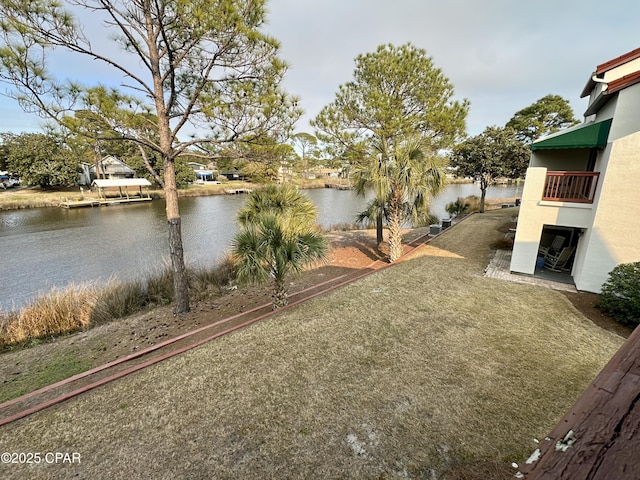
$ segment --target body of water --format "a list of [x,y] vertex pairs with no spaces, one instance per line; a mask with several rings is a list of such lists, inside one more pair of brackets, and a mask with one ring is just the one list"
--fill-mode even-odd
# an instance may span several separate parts
[[[149,275],[169,264],[166,219],[163,201],[157,200],[150,203],[79,209],[45,208],[0,212],[0,248],[2,271],[0,275],[0,311],[21,307],[37,294],[59,287],[86,282],[103,282],[113,278],[125,280]],[[180,202],[185,259],[188,266],[212,267],[222,258],[236,230],[235,215],[246,199],[243,195],[182,198]],[[324,228],[343,223],[352,223],[367,201],[353,192],[328,189],[306,190],[305,192],[319,208],[319,222]],[[476,184],[452,184],[439,196],[432,200],[432,212],[441,218],[448,217],[444,206],[458,197],[481,194]],[[521,196],[523,185],[491,186],[486,194],[488,198]]]

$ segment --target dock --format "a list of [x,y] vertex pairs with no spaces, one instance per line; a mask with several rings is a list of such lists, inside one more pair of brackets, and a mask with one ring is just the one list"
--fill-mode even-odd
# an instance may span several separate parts
[[225,190],[225,193],[229,195],[245,194],[249,194],[253,191],[252,189],[244,188],[241,188],[237,189],[229,189]]
[[[151,201],[152,199],[148,192],[143,192],[143,187],[147,188],[152,185],[147,179],[141,178],[126,178],[122,179],[97,179],[92,182],[92,187],[96,187],[98,192],[98,198],[85,198],[83,187],[80,188],[81,198],[77,198],[73,200],[66,199],[60,202],[59,206],[63,208],[72,208],[95,207],[124,204],[147,202]],[[136,190],[130,193],[128,188],[135,188]]]
[[124,204],[146,202],[152,201],[152,198],[148,197],[139,197],[135,198],[123,198],[101,199],[72,200],[66,199],[59,204],[60,207],[69,209],[72,208],[76,208],[97,207]]
[[330,188],[340,190],[353,190],[354,188],[353,186],[346,184],[340,184],[326,183],[324,188]]

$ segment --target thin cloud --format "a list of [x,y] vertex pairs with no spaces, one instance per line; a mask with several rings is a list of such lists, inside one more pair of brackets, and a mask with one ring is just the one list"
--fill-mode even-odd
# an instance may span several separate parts
[[586,104],[579,95],[590,73],[596,65],[638,47],[637,27],[633,20],[640,12],[640,4],[631,1],[615,2],[604,13],[598,2],[572,0],[561,2],[547,0],[526,3],[509,0],[476,1],[454,0],[439,2],[420,0],[400,0],[396,2],[364,0],[328,0],[310,3],[291,0],[271,0],[268,31],[282,42],[282,55],[292,66],[286,81],[286,89],[301,96],[301,105],[307,112],[297,128],[309,130],[307,122],[325,105],[331,101],[339,86],[352,78],[355,56],[372,51],[379,45],[389,43],[399,45],[409,42],[425,50],[456,88],[456,97],[470,99],[471,107],[468,122],[469,134],[477,134],[489,125],[504,125],[514,113],[550,93],[561,95],[570,101],[577,116],[581,116]]
[[[490,125],[504,125],[516,112],[548,94],[560,95],[570,101],[577,117],[581,117],[587,103],[578,96],[595,66],[640,46],[636,20],[640,15],[640,4],[635,0],[610,0],[604,9],[596,0],[539,0],[535,3],[509,0],[451,0],[444,2],[429,0],[328,0],[317,2],[294,0],[270,0],[268,4],[268,23],[263,29],[281,42],[281,57],[291,65],[284,82],[286,90],[299,96],[306,113],[297,126],[298,131],[311,131],[308,121],[333,99],[339,85],[352,79],[355,56],[373,51],[380,45],[390,43],[397,45],[408,43],[423,48],[454,85],[457,99],[467,98],[471,103],[468,121],[468,133],[475,136]],[[109,71],[95,62],[79,63],[77,57],[60,55],[58,74],[87,83],[104,82],[117,86],[125,81],[121,74]],[[0,131],[20,131],[26,124],[36,128],[40,120],[35,115],[15,114],[16,101],[0,97]],[[104,27],[92,17],[89,32]],[[107,45],[109,35],[107,29],[97,47]]]

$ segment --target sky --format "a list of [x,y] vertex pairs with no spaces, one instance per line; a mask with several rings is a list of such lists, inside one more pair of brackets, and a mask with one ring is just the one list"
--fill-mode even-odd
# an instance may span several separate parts
[[[379,45],[392,44],[397,46],[409,43],[424,50],[455,88],[455,99],[467,99],[471,103],[466,126],[469,135],[478,135],[488,126],[503,126],[518,111],[548,94],[560,95],[569,101],[577,118],[581,119],[588,102],[579,95],[597,65],[640,47],[640,2],[636,0],[535,0],[352,0],[268,0],[268,23],[264,30],[281,42],[280,57],[290,65],[283,86],[290,93],[298,96],[305,113],[296,126],[296,131],[313,132],[308,121],[334,99],[339,86],[352,80],[356,55],[374,52]],[[0,95],[0,132],[38,131],[42,123],[36,115],[23,113],[15,101]],[[78,80],[104,78],[109,72],[64,61],[65,74]],[[0,84],[0,93],[8,87]]]

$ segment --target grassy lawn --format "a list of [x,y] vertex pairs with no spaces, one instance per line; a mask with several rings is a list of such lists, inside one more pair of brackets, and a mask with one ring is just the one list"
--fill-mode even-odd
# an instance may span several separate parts
[[513,214],[505,209],[472,216],[403,262],[332,293],[171,360],[0,429],[1,451],[80,452],[83,461],[78,465],[0,465],[0,478],[230,478],[309,478],[510,478],[512,461],[520,463],[536,448],[535,440],[544,437],[615,352],[624,339],[594,325],[575,310],[563,295],[543,288],[482,278],[490,253],[488,245],[502,234],[494,230]]
[[58,355],[54,354],[43,362],[42,366],[35,371],[30,372],[30,374],[25,380],[12,385],[11,388],[0,390],[0,403],[7,401],[11,399],[31,392],[46,385],[54,383],[90,369],[91,365],[87,359],[82,359],[68,354]]
[[28,208],[33,208],[57,206],[68,197],[73,198],[79,195],[79,189],[66,189],[54,191],[45,191],[38,189],[23,188],[15,189],[0,190],[0,211],[5,210],[10,210]]

